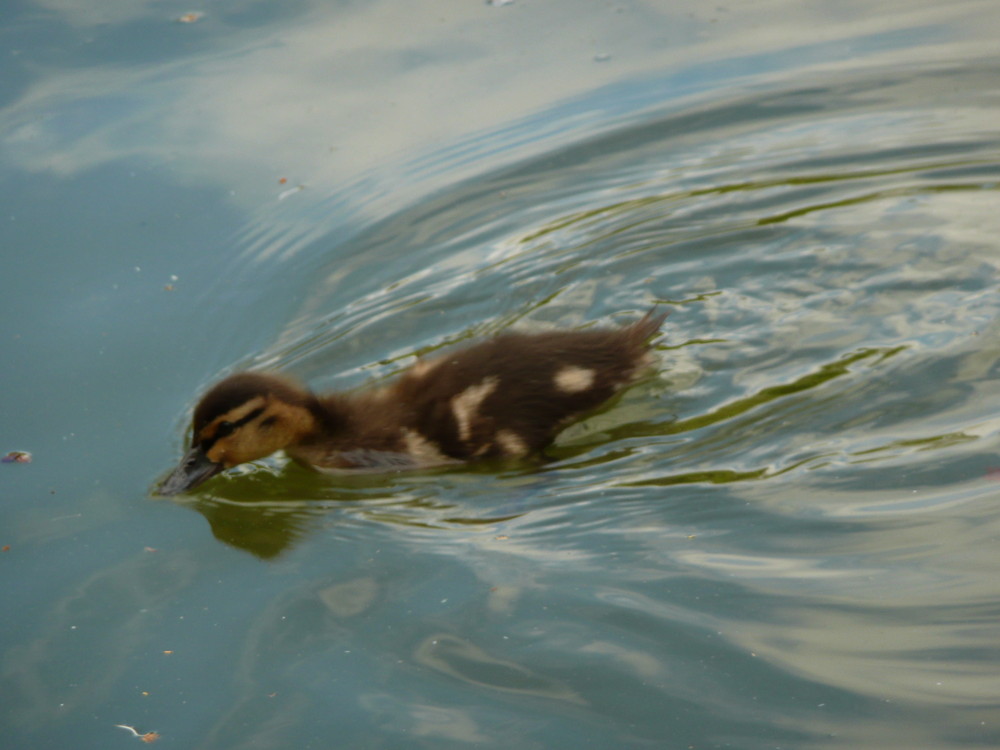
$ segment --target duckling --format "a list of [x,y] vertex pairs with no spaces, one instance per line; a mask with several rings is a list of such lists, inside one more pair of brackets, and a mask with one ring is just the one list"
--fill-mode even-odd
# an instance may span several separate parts
[[650,311],[640,320],[623,328],[507,334],[414,365],[387,387],[359,394],[314,394],[287,376],[263,372],[243,372],[227,377],[204,394],[193,413],[191,447],[176,469],[164,480],[158,490],[161,495],[173,495],[193,489],[220,472],[282,450],[294,460],[321,470],[404,470],[494,458],[522,458],[538,455],[566,425],[602,404],[635,381],[653,363],[648,344],[667,316]]

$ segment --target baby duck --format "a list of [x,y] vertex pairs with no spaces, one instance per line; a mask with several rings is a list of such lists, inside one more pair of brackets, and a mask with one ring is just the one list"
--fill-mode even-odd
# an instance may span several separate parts
[[319,469],[398,470],[452,464],[485,458],[522,458],[540,453],[568,423],[591,411],[634,382],[653,363],[648,344],[667,316],[650,311],[640,321],[621,328],[535,333],[509,333],[414,365],[389,386],[365,393],[316,395],[284,375],[247,371],[225,378],[203,395],[194,412],[190,450],[157,490],[162,495],[174,495],[194,488],[221,471],[283,450],[293,459]]

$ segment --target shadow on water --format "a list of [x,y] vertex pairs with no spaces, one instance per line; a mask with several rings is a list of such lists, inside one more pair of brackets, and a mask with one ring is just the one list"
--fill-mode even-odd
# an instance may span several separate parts
[[213,536],[220,541],[264,559],[273,559],[300,543],[307,535],[325,528],[334,538],[350,533],[346,528],[365,522],[437,529],[495,526],[518,517],[521,512],[501,516],[495,509],[466,509],[459,503],[439,500],[434,492],[421,490],[419,483],[394,475],[361,482],[349,477],[338,480],[292,466],[275,474],[259,471],[213,483],[209,488],[193,496],[172,498],[172,502],[194,509],[208,521]]

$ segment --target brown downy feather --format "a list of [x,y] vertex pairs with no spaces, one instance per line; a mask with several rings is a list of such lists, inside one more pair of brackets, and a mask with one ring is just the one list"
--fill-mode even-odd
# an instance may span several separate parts
[[517,458],[539,454],[569,422],[596,408],[636,380],[652,364],[648,341],[658,332],[667,314],[651,311],[639,321],[623,328],[544,332],[539,334],[505,333],[487,341],[418,363],[387,388],[359,394],[316,395],[288,378],[266,373],[242,373],[231,376],[210,389],[195,408],[190,452],[160,488],[165,495],[193,488],[219,471],[284,449],[293,458],[321,469],[377,468],[395,470],[489,458]]

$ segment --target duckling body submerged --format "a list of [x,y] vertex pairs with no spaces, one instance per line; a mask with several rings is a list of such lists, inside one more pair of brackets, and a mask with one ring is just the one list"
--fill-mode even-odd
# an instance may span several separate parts
[[528,334],[510,333],[415,365],[388,387],[358,394],[315,395],[290,379],[270,373],[238,373],[219,382],[202,397],[194,412],[191,449],[158,491],[168,496],[191,489],[222,470],[284,450],[293,459],[323,469],[407,469],[489,458],[517,458],[538,454],[571,421],[587,413],[636,380],[651,363],[647,345],[667,315],[650,313],[638,322],[622,328]]

